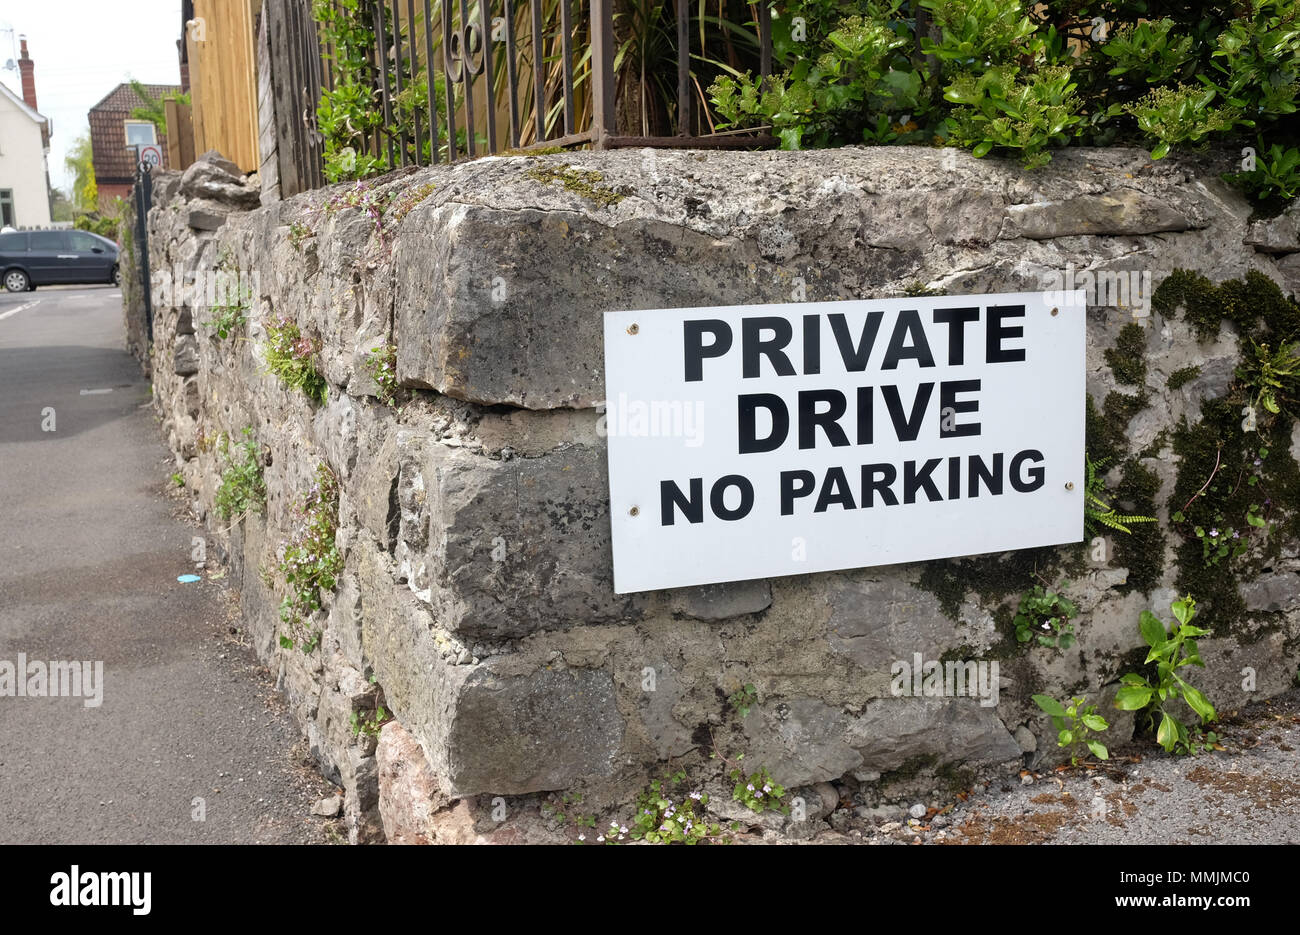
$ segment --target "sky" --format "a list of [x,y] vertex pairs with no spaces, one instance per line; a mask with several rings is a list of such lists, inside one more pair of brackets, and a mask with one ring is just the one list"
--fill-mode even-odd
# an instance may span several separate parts
[[176,40],[181,36],[180,0],[0,0],[0,80],[21,96],[20,74],[4,67],[9,60],[19,58],[19,36],[25,36],[34,68],[38,111],[54,123],[49,162],[51,185],[68,192],[73,179],[63,161],[78,136],[88,132],[87,111],[120,83],[132,77],[146,84],[180,84]]

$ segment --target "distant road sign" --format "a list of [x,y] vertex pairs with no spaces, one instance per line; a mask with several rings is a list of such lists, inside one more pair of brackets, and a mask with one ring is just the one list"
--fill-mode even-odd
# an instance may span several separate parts
[[150,166],[161,166],[162,158],[161,148],[157,145],[144,145],[140,147],[140,161]]

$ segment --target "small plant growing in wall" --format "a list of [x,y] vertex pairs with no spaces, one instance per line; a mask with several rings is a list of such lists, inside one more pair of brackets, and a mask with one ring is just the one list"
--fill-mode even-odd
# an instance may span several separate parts
[[748,716],[752,707],[757,703],[757,694],[753,683],[747,683],[728,697],[728,702],[733,710],[743,719]]
[[248,306],[239,300],[227,299],[225,304],[216,306],[214,310],[215,314],[211,326],[216,336],[223,340],[243,329],[247,322],[247,316]]
[[1040,645],[1066,651],[1076,642],[1071,618],[1077,616],[1077,606],[1063,595],[1036,585],[1032,590],[1022,595],[1017,612],[1013,620],[1017,642],[1026,643],[1036,639]]
[[396,346],[391,344],[373,347],[365,357],[364,368],[374,381],[377,387],[377,396],[385,404],[391,407],[396,407],[396,395],[399,389],[396,373]]
[[357,181],[354,185],[346,188],[332,197],[324,206],[325,216],[331,216],[346,208],[362,209],[373,222],[375,237],[382,248],[390,248],[390,237],[392,229],[397,226],[408,213],[434,191],[435,187],[431,182],[400,192],[391,190],[382,192],[363,181]]
[[224,462],[220,484],[214,496],[214,511],[218,518],[239,520],[249,513],[259,513],[264,506],[266,493],[258,447],[252,437],[252,427],[243,429],[244,441],[232,446],[224,433],[218,439],[218,450]]
[[435,186],[430,182],[402,192],[392,199],[384,218],[385,227],[391,228],[399,224],[409,212],[434,192]]
[[239,274],[235,261],[228,252],[223,250],[217,266],[217,271],[213,281],[212,310],[213,314],[210,326],[216,337],[223,340],[242,331],[248,322],[248,312],[251,306],[252,290],[248,283]]
[[607,832],[596,837],[596,843],[616,844],[628,840],[657,844],[696,844],[720,837],[723,833],[721,826],[708,821],[702,810],[708,801],[708,794],[695,791],[683,794],[681,788],[686,780],[686,771],[679,771],[668,778],[651,782],[648,788],[638,795],[635,806],[636,813],[630,826],[612,822]]
[[588,836],[585,829],[593,829],[597,826],[595,815],[585,815],[578,812],[578,807],[584,799],[581,792],[566,792],[557,797],[553,792],[549,804],[543,804],[540,809],[542,816],[562,823],[569,822],[579,829],[584,829],[579,832],[578,843],[586,842]]
[[391,719],[391,715],[382,704],[377,704],[373,715],[364,715],[357,710],[353,710],[350,717],[351,730],[354,737],[358,737],[363,734],[372,737],[378,737],[383,725]]
[[1156,518],[1149,516],[1119,514],[1105,499],[1107,492],[1104,477],[1101,472],[1106,463],[1106,459],[1096,462],[1092,461],[1089,455],[1085,455],[1085,526],[1090,536],[1098,535],[1102,527],[1129,534],[1129,526],[1136,523],[1157,522]]
[[1300,400],[1300,341],[1283,342],[1274,350],[1268,342],[1261,344],[1251,340],[1248,352],[1244,354],[1242,366],[1237,369],[1236,375],[1250,387],[1251,397],[1247,414],[1253,424],[1257,420],[1260,408],[1274,416],[1284,409],[1295,411]]
[[[1264,461],[1269,455],[1269,448],[1261,446],[1255,452],[1255,456],[1249,465],[1239,468],[1237,480],[1226,488],[1222,480],[1216,481],[1222,468],[1222,451],[1218,451],[1218,460],[1214,470],[1201,489],[1197,491],[1182,509],[1171,514],[1171,522],[1185,526],[1191,524],[1191,530],[1201,545],[1201,558],[1206,567],[1212,567],[1238,558],[1248,552],[1255,529],[1262,529],[1266,538],[1272,527],[1267,517],[1272,502],[1268,497],[1260,495],[1259,487]],[[1231,497],[1244,487],[1254,488],[1261,501],[1247,503],[1243,517],[1246,525],[1238,527],[1224,508],[1215,508],[1212,516],[1206,516],[1206,511],[1192,508],[1208,498]],[[1188,513],[1196,513],[1203,523],[1193,524]]]
[[[1186,681],[1178,671],[1189,666],[1204,667],[1195,639],[1210,632],[1190,623],[1196,613],[1194,600],[1188,596],[1174,602],[1172,608],[1176,623],[1170,628],[1150,611],[1142,611],[1139,630],[1150,649],[1145,662],[1155,664],[1156,670],[1152,680],[1136,672],[1124,675],[1115,702],[1117,709],[1144,712],[1150,726],[1155,728],[1157,743],[1168,752],[1195,754],[1216,744],[1219,737],[1212,731],[1202,735],[1199,727],[1217,719],[1215,708],[1202,692]],[[1189,728],[1167,709],[1170,703],[1180,698],[1199,717],[1200,725]]]
[[1095,704],[1084,705],[1085,697],[1073,697],[1066,706],[1047,695],[1037,694],[1032,696],[1033,701],[1049,716],[1058,732],[1058,746],[1069,750],[1071,766],[1077,766],[1081,757],[1086,757],[1085,749],[1099,760],[1107,760],[1109,756],[1106,746],[1092,736],[1108,730],[1109,724],[1105,719],[1097,714]]
[[316,232],[309,226],[303,222],[295,221],[290,223],[289,228],[288,240],[291,246],[296,250],[300,251],[304,241],[316,236]]
[[280,604],[280,616],[289,633],[279,637],[282,648],[292,648],[297,640],[304,652],[311,652],[319,641],[319,632],[309,632],[309,617],[321,608],[322,593],[334,589],[343,564],[336,542],[339,494],[337,478],[324,463],[318,465],[312,486],[304,495],[295,508],[296,525],[290,539],[283,543],[279,571],[289,590]]
[[265,360],[269,370],[288,388],[301,391],[309,398],[321,404],[327,401],[327,383],[316,367],[316,356],[320,349],[319,342],[305,336],[296,322],[284,315],[264,321],[267,338]]
[[756,813],[767,811],[776,811],[789,815],[790,808],[780,801],[786,794],[785,787],[775,782],[770,775],[766,767],[760,767],[757,771],[747,776],[738,768],[734,768],[728,776],[734,782],[733,799]]

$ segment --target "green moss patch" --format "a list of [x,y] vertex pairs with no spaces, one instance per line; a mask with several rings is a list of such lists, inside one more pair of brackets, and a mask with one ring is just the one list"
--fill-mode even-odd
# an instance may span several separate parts
[[1106,461],[1110,465],[1121,462],[1129,452],[1128,425],[1137,414],[1148,405],[1149,397],[1144,391],[1137,395],[1114,392],[1108,394],[1099,412],[1091,395],[1086,398],[1085,425],[1086,449],[1094,462]]
[[1153,292],[1151,305],[1153,310],[1172,318],[1180,311],[1193,326],[1200,341],[1214,340],[1224,319],[1234,323],[1243,334],[1254,331],[1262,322],[1268,330],[1285,337],[1300,332],[1300,309],[1284,295],[1275,282],[1263,273],[1252,270],[1241,280],[1227,280],[1217,286],[1201,273],[1179,269],[1170,273]]
[[[1128,579],[1117,589],[1122,593],[1148,593],[1156,587],[1164,570],[1165,537],[1159,523],[1133,523],[1129,534],[1114,532],[1112,536],[1116,564],[1128,569]],[[1153,471],[1141,465],[1137,459],[1130,459],[1124,463],[1120,482],[1114,490],[1115,500],[1122,513],[1144,515],[1156,515],[1156,499],[1160,485],[1159,479]]]
[[[1197,600],[1203,611],[1202,624],[1220,636],[1238,632],[1247,612],[1239,591],[1239,581],[1251,579],[1278,557],[1283,541],[1300,535],[1300,468],[1288,450],[1293,421],[1287,414],[1257,413],[1257,432],[1243,429],[1243,411],[1255,391],[1238,369],[1238,378],[1225,397],[1203,402],[1198,423],[1182,420],[1171,440],[1180,462],[1175,488],[1167,503],[1173,530],[1180,539],[1176,552],[1179,570],[1176,587]],[[1300,308],[1266,275],[1252,270],[1244,278],[1213,285],[1202,275],[1178,269],[1153,294],[1153,307],[1168,314],[1178,308],[1194,325],[1201,340],[1214,336],[1225,319],[1234,323],[1245,340],[1286,340],[1300,334]],[[1187,368],[1170,376],[1169,386],[1182,385],[1196,375]]]
[[1201,371],[1199,366],[1189,366],[1175,371],[1168,377],[1167,386],[1171,391],[1177,391],[1198,377]]
[[1049,579],[1059,575],[1074,576],[1082,573],[1085,567],[1082,545],[1032,548],[1006,553],[938,561],[926,564],[922,570],[917,586],[935,595],[944,613],[952,619],[956,619],[962,602],[967,594],[974,593],[987,603],[999,603],[1030,588],[1038,579],[1039,575]]
[[1121,330],[1114,347],[1105,351],[1105,358],[1119,383],[1143,387],[1147,374],[1147,363],[1145,357],[1147,336],[1145,327],[1136,323],[1129,323]]
[[[1237,583],[1252,578],[1261,568],[1277,558],[1283,540],[1300,534],[1300,469],[1283,443],[1271,447],[1257,433],[1241,430],[1241,400],[1234,395],[1202,404],[1201,421],[1194,425],[1182,424],[1174,435],[1174,450],[1181,460],[1177,482],[1168,503],[1170,514],[1181,513],[1184,519],[1173,526],[1182,539],[1177,549],[1180,573],[1176,583],[1179,591],[1193,595],[1204,609],[1204,624],[1220,635],[1230,632],[1246,613]],[[1197,526],[1205,533],[1215,532],[1237,543],[1239,536],[1248,537],[1251,548],[1239,557],[1226,557],[1212,563],[1205,558],[1204,536],[1196,535]],[[1273,528],[1267,532],[1249,524],[1247,517],[1253,506]],[[1292,423],[1283,417],[1274,426],[1274,437],[1289,439]]]

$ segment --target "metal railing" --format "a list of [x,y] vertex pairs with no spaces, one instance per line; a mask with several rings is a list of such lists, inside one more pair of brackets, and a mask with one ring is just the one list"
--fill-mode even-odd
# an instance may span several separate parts
[[[769,145],[774,141],[762,131],[707,132],[693,93],[691,0],[670,0],[675,23],[676,99],[672,103],[673,134],[619,133],[620,83],[615,73],[615,0],[440,0],[362,0],[369,12],[375,42],[367,58],[367,79],[383,113],[383,126],[367,134],[366,149],[392,167],[454,161],[511,149],[550,147],[725,147]],[[765,80],[772,71],[772,28],[767,0],[749,3],[756,29],[758,72]],[[322,62],[316,95],[333,89],[335,51],[326,41],[320,48]]]

